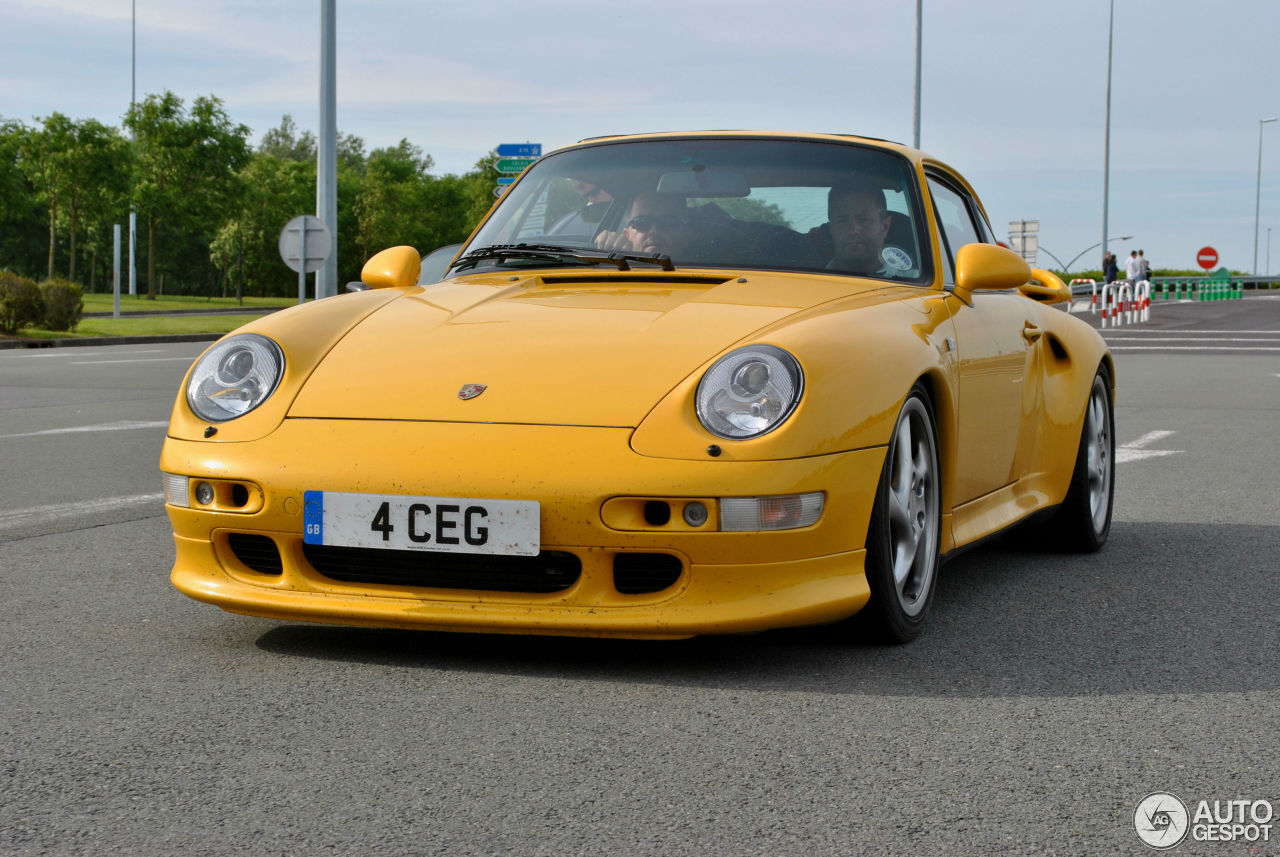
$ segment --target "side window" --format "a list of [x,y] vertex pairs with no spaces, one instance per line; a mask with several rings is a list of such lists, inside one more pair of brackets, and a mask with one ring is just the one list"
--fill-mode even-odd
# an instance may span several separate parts
[[979,231],[981,235],[981,239],[984,243],[995,244],[999,243],[995,238],[989,223],[986,218],[985,214],[975,205],[975,216]]
[[946,281],[949,285],[954,283],[954,262],[955,254],[962,245],[973,243],[985,243],[972,217],[969,207],[961,194],[934,178],[929,176],[928,182],[944,243],[943,254]]

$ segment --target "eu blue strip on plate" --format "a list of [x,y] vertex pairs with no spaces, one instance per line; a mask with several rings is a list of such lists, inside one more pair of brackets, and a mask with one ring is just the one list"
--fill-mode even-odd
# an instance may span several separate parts
[[323,545],[323,492],[309,490],[304,492],[304,543],[308,544]]

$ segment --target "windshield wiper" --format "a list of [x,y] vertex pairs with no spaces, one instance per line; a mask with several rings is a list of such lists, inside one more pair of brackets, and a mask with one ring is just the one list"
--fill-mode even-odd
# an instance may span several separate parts
[[620,272],[632,270],[630,262],[638,262],[656,265],[665,271],[674,271],[675,267],[668,255],[657,253],[636,253],[567,247],[559,245],[519,243],[487,246],[470,251],[459,258],[451,267],[457,269],[474,266],[483,261],[494,259],[498,265],[511,260],[562,262],[570,260],[589,265],[614,264]]

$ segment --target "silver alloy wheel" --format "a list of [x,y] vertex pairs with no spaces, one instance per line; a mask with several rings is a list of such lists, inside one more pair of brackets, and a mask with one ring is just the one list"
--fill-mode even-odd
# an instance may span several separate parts
[[1106,527],[1109,513],[1113,450],[1109,414],[1109,401],[1106,386],[1100,376],[1094,382],[1086,415],[1086,423],[1084,433],[1086,448],[1086,462],[1090,511],[1094,533],[1100,533]]
[[940,516],[936,442],[928,412],[921,400],[913,397],[908,400],[900,417],[889,452],[891,464],[888,492],[889,547],[897,599],[905,615],[913,617],[920,614],[928,600],[936,564]]

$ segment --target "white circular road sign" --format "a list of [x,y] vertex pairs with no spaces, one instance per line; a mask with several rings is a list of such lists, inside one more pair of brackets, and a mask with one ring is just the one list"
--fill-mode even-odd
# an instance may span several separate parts
[[292,270],[302,273],[312,273],[319,269],[332,251],[332,239],[330,231],[321,219],[312,215],[300,215],[290,220],[283,229],[279,237],[279,251],[283,260]]

